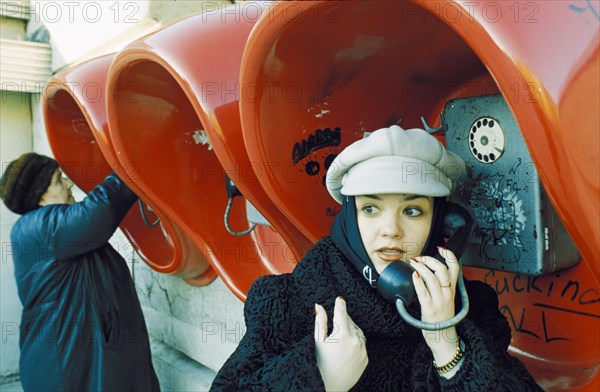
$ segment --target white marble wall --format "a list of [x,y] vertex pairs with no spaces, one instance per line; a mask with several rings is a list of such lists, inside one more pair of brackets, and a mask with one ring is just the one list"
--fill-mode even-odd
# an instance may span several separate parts
[[[13,380],[18,375],[19,343],[19,329],[22,306],[19,300],[14,275],[14,270],[10,240],[10,230],[19,216],[8,210],[3,203],[0,203],[0,241],[1,245],[0,276],[0,325],[1,329],[0,350],[0,382]],[[0,90],[0,153],[1,169],[3,173],[7,164],[18,157],[21,153],[32,150],[32,126],[31,119],[30,94],[13,91]],[[0,37],[7,39],[23,39],[25,35],[25,21],[2,17],[0,21]]]
[[177,350],[211,370],[216,372],[237,346],[245,331],[245,325],[243,319],[243,303],[235,297],[219,278],[206,287],[193,287],[179,278],[156,273],[142,262],[135,262],[134,267],[134,276],[150,334],[153,338]]

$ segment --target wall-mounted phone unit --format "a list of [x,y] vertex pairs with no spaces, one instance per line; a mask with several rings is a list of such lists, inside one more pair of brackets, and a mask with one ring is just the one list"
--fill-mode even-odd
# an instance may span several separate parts
[[467,165],[467,174],[453,195],[452,200],[469,206],[475,218],[475,233],[462,258],[463,265],[535,275],[539,275],[567,268],[579,262],[580,256],[576,247],[559,218],[545,191],[515,118],[501,94],[489,95],[451,100],[445,105],[443,116],[447,148],[461,156]]

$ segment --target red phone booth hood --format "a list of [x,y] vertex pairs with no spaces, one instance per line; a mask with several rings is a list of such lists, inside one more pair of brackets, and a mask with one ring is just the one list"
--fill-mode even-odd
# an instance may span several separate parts
[[498,2],[440,1],[417,0],[413,1],[363,1],[283,2],[273,6],[255,27],[245,48],[240,83],[245,92],[240,103],[243,134],[251,162],[269,162],[275,168],[269,177],[257,177],[276,205],[313,241],[327,234],[339,206],[330,198],[324,185],[325,172],[337,154],[346,146],[362,136],[364,132],[397,123],[406,128],[421,127],[420,114],[432,125],[449,99],[501,92],[515,117],[551,201],[583,257],[576,267],[539,277],[465,267],[466,276],[485,281],[498,291],[501,309],[513,329],[512,353],[519,356],[539,382],[549,390],[595,390],[599,387],[600,349],[600,266],[598,259],[600,236],[600,185],[599,176],[600,158],[599,13],[598,3],[587,1]]
[[[113,148],[111,135],[108,128],[105,106],[105,97],[109,94],[105,89],[107,73],[114,56],[110,54],[75,65],[60,72],[50,79],[44,91],[43,112],[49,143],[54,155],[62,168],[78,187],[87,193],[103,180],[113,170],[144,200],[153,206],[152,202],[131,178],[137,169],[135,166],[123,166],[117,159]],[[190,239],[182,230],[161,211],[155,207],[153,213],[146,209],[147,219],[154,220],[158,216],[161,220],[161,226],[156,225],[152,227],[144,222],[140,208],[135,204],[119,226],[135,250],[148,265],[160,272],[173,274],[182,277],[192,284],[203,285],[210,283],[217,276],[209,264]]]
[[[264,274],[289,272],[310,246],[310,242],[273,203],[261,186],[244,146],[239,115],[239,73],[242,54],[249,34],[259,16],[256,5],[248,4],[200,14],[180,21],[130,44],[118,53],[110,68],[107,88],[114,93],[113,99],[107,99],[108,120],[115,149],[122,165],[137,165],[132,178],[159,210],[164,211],[194,241],[229,288],[243,300],[254,279]],[[272,225],[258,225],[250,235],[234,236],[227,231],[223,222],[228,200],[225,185],[225,175],[232,179],[243,195]],[[243,200],[234,203],[229,217],[232,229],[241,231],[249,226]]]

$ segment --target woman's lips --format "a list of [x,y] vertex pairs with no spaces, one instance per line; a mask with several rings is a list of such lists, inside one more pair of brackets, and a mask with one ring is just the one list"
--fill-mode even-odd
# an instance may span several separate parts
[[405,252],[402,250],[398,248],[382,248],[377,250],[378,257],[384,261],[391,262],[395,261],[400,260]]

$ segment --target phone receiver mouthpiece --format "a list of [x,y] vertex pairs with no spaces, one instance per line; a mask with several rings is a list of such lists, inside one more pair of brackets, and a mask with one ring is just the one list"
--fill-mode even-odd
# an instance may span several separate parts
[[380,294],[389,301],[394,302],[399,299],[400,300],[407,305],[409,305],[416,300],[416,294],[412,280],[412,275],[414,271],[408,264],[401,261],[395,261],[385,268],[377,281],[377,289]]

